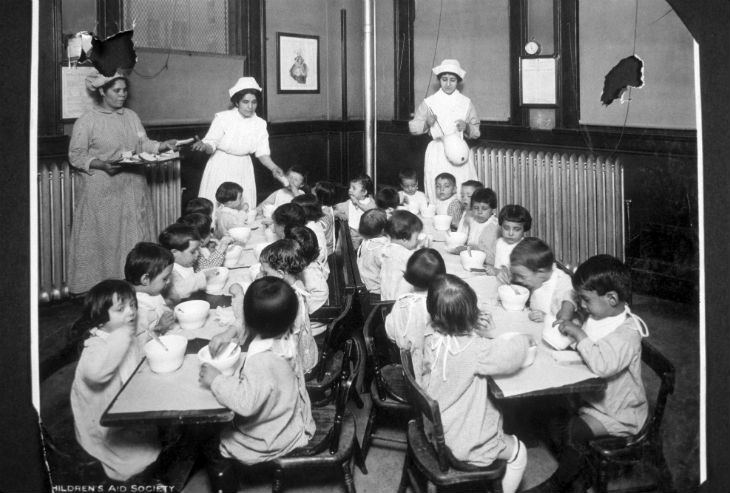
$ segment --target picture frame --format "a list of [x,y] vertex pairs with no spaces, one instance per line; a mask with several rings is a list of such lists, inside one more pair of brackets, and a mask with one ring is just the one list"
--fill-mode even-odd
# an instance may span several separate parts
[[520,58],[520,103],[523,106],[540,107],[556,107],[558,103],[557,98],[557,65],[556,58],[551,55],[549,56],[533,56]]
[[318,94],[320,90],[320,73],[319,36],[277,32],[277,94]]

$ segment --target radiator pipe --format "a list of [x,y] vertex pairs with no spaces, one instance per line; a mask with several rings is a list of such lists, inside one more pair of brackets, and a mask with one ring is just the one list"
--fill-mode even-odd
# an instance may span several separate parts
[[374,88],[373,84],[374,76],[373,66],[374,36],[373,24],[374,0],[363,0],[364,10],[363,28],[364,32],[364,78],[365,100],[365,127],[364,172],[372,178],[374,166],[374,141],[373,137],[374,133]]
[[64,170],[60,170],[60,180],[61,224],[61,250],[62,254],[61,257],[62,261],[61,270],[61,293],[62,297],[67,298],[69,295],[69,289],[67,283],[67,268],[66,245],[66,216],[65,183],[65,174]]
[[48,174],[49,189],[50,215],[49,227],[50,233],[50,245],[51,253],[50,257],[51,277],[52,288],[51,293],[51,300],[61,300],[61,293],[57,286],[55,281],[56,273],[54,258],[56,253],[55,240],[55,225],[53,209],[55,204],[53,186],[53,173],[52,169],[49,169]]
[[341,117],[343,121],[348,120],[347,81],[347,25],[346,16],[347,12],[344,8],[340,10],[341,32],[341,109],[342,114]]
[[[39,301],[47,304],[50,300],[49,292],[45,290],[43,282],[46,268],[45,263],[43,247],[44,245],[42,235],[39,238],[39,265],[40,269],[39,271],[40,283]],[[45,209],[44,204],[44,195],[41,190],[42,188],[42,172],[37,172],[37,182],[39,203],[38,212],[39,232],[42,234],[44,230],[44,213]]]

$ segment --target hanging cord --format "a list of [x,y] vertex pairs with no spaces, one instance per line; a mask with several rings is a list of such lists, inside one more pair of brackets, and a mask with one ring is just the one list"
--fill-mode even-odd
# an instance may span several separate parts
[[[443,0],[441,0],[440,5],[439,15],[437,27],[436,40],[431,66],[434,67],[435,63],[437,51],[440,35],[440,31],[443,9]],[[423,99],[427,97],[429,91],[430,85],[430,80],[431,76],[429,74],[427,81]]]
[[[628,94],[626,102],[627,105],[625,115],[624,122],[622,126],[620,135],[616,145],[609,156],[609,160],[613,158],[620,146],[624,135],[627,124],[629,114],[630,110],[631,98],[632,87],[628,85]],[[638,0],[635,0],[635,16],[634,25],[633,42],[632,55],[636,57],[637,24],[638,26]]]

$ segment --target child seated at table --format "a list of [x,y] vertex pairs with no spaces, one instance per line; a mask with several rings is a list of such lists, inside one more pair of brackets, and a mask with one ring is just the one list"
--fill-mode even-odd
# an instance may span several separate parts
[[275,208],[292,201],[292,199],[307,192],[301,188],[304,186],[305,174],[303,170],[298,166],[293,166],[288,168],[285,175],[290,185],[280,188],[273,192],[257,206],[260,215],[263,215],[263,207],[266,205],[273,205]]
[[140,474],[156,461],[162,449],[156,426],[138,425],[123,427],[105,427],[100,424],[101,416],[127,380],[133,374],[143,355],[140,348],[135,342],[137,307],[135,292],[130,284],[122,280],[105,280],[93,287],[85,296],[82,318],[78,324],[89,328],[76,369],[70,395],[76,439],[83,449],[100,462],[106,475],[113,480],[125,481]]
[[435,179],[435,192],[436,196],[435,207],[435,214],[440,215],[447,215],[451,216],[451,229],[456,231],[464,209],[460,200],[456,193],[457,186],[455,177],[449,173],[440,173]]
[[406,207],[410,211],[416,214],[422,213],[428,205],[428,200],[424,192],[418,190],[418,179],[416,170],[411,168],[401,170],[398,174],[401,190],[399,193],[399,200],[400,204]]
[[412,291],[412,286],[403,278],[408,260],[419,245],[419,236],[423,229],[423,224],[419,218],[411,212],[403,210],[396,210],[386,224],[385,232],[390,241],[383,247],[382,256],[382,262],[380,274],[380,288],[382,300],[395,300],[401,295]]
[[318,181],[313,188],[312,192],[317,198],[320,204],[323,215],[318,221],[324,230],[326,237],[326,247],[328,256],[334,252],[335,240],[335,218],[334,207],[336,203],[337,185],[327,181]]
[[212,269],[199,272],[195,272],[193,267],[200,253],[200,238],[196,230],[192,227],[184,224],[177,223],[167,227],[159,236],[159,243],[173,254],[174,260],[170,285],[165,295],[169,302],[176,303],[191,296],[195,292],[206,288],[208,279],[218,274],[216,270]]
[[379,297],[381,289],[380,286],[380,279],[382,264],[382,258],[383,250],[390,240],[385,236],[384,231],[387,221],[386,213],[380,209],[372,209],[365,212],[362,216],[360,221],[359,232],[363,240],[357,250],[357,267],[362,281],[370,294]]
[[214,233],[216,238],[220,239],[229,234],[228,230],[234,227],[244,226],[249,223],[247,215],[249,208],[249,204],[243,202],[243,189],[239,184],[232,182],[223,182],[218,188],[215,195],[218,206],[215,211],[215,223]]
[[172,272],[174,261],[174,256],[170,251],[157,244],[146,242],[140,242],[128,253],[124,267],[125,280],[131,284],[135,292],[137,308],[136,337],[140,348],[151,338],[151,332],[164,333],[171,329],[175,321],[174,313],[166,303],[161,293],[165,290]]
[[[287,239],[295,240],[300,246],[299,252],[306,265],[304,269],[298,276],[309,296],[307,300],[307,307],[310,315],[323,306],[329,299],[329,287],[327,283],[327,278],[323,270],[321,265],[317,260],[320,249],[317,242],[317,238],[313,231],[307,227],[297,226],[289,230],[287,234]],[[322,333],[326,330],[326,324],[311,322],[312,335],[316,336]]]
[[581,395],[582,403],[576,414],[571,415],[566,426],[560,427],[564,430],[562,448],[558,468],[552,476],[535,490],[543,493],[566,491],[574,481],[581,481],[580,474],[584,467],[584,456],[589,453],[588,441],[600,436],[634,436],[643,426],[648,416],[648,405],[641,373],[641,339],[649,335],[645,323],[630,311],[628,301],[631,296],[631,270],[618,259],[608,255],[598,255],[588,259],[577,268],[572,280],[578,299],[588,318],[580,325],[566,320],[560,323],[559,330],[576,342],[576,349],[587,366],[599,376],[606,379],[607,385],[605,391]]
[[392,213],[399,205],[400,201],[398,192],[394,187],[385,185],[376,192],[375,199],[375,203],[377,208],[384,211],[388,219]]
[[[495,275],[494,265],[495,257],[495,247],[499,233],[499,225],[495,212],[497,204],[497,196],[491,188],[481,188],[472,193],[469,212],[460,221],[457,231],[467,235],[466,246],[485,252],[486,256],[484,266],[488,275]],[[463,247],[456,250],[461,250],[467,247]]]
[[495,247],[494,269],[502,282],[509,282],[509,277],[510,255],[515,246],[524,238],[526,233],[530,231],[532,222],[531,216],[528,210],[520,205],[511,204],[503,206],[498,216],[498,221],[500,228],[500,236],[497,240]]
[[430,322],[430,318],[426,306],[426,298],[429,285],[437,276],[446,274],[445,262],[439,252],[431,248],[422,248],[411,255],[407,262],[404,279],[413,286],[413,292],[404,294],[398,297],[390,313],[385,320],[385,329],[388,336],[399,348],[409,350],[412,355],[415,375],[420,379],[423,344],[426,329]]
[[273,231],[278,239],[284,239],[288,230],[294,227],[301,227],[306,225],[306,214],[303,208],[299,205],[295,203],[289,203],[281,205],[272,213],[272,222],[271,227]]
[[510,270],[513,282],[522,285],[530,290],[529,307],[529,319],[535,322],[543,322],[546,314],[554,315],[557,321],[564,321],[571,320],[576,310],[576,304],[570,276],[557,267],[553,252],[546,243],[535,237],[529,237],[522,240],[515,246],[510,255]]
[[474,192],[485,187],[480,181],[474,180],[467,180],[461,184],[460,193],[460,199],[465,215],[468,214],[469,209],[471,204],[471,198]]
[[[327,262],[328,254],[326,247],[327,237],[328,232],[325,230],[324,225],[320,220],[325,217],[318,199],[314,194],[306,193],[293,198],[292,202],[301,206],[305,214],[305,226],[311,230],[316,236],[319,251],[316,259],[321,266],[326,278],[329,274],[329,266]],[[330,227],[334,228],[334,224],[332,221]]]
[[311,372],[318,360],[318,349],[312,333],[308,306],[310,296],[299,277],[306,267],[306,262],[301,253],[301,247],[298,242],[288,239],[281,239],[265,247],[262,252],[259,259],[261,264],[261,275],[281,278],[293,288],[299,303],[299,308],[296,319],[291,327],[291,333],[297,345],[302,368],[305,374]]
[[202,197],[196,197],[187,201],[183,209],[182,214],[185,215],[195,213],[201,213],[208,216],[212,218],[214,211],[214,206],[213,202],[206,198]]
[[348,192],[349,200],[339,203],[335,207],[335,214],[343,220],[347,220],[350,230],[353,247],[356,248],[360,245],[362,239],[359,234],[359,224],[362,214],[367,210],[377,207],[372,197],[373,189],[373,184],[371,179],[368,175],[362,174],[350,179]]
[[189,225],[196,229],[201,239],[200,254],[195,262],[193,267],[196,272],[209,268],[219,267],[223,265],[225,261],[225,255],[228,247],[234,239],[228,235],[223,236],[220,240],[212,239],[211,228],[211,218],[201,213],[190,213],[178,219],[178,223]]
[[430,284],[426,299],[426,306],[431,319],[430,331],[426,333],[423,345],[423,374],[418,382],[428,395],[439,403],[446,445],[456,459],[478,467],[487,467],[499,458],[507,462],[501,485],[505,493],[513,493],[517,490],[527,464],[526,446],[515,436],[503,434],[501,413],[489,396],[487,377],[491,375],[508,374],[518,370],[527,353],[529,339],[525,334],[507,339],[490,339],[476,335],[479,317],[476,294],[467,283],[455,276],[447,274],[438,277]]
[[[264,277],[253,282],[245,294],[243,313],[246,327],[254,337],[250,344],[242,367],[236,375],[225,376],[208,363],[201,365],[200,382],[204,387],[209,387],[218,401],[236,413],[233,422],[225,425],[218,436],[206,443],[204,449],[213,492],[232,493],[238,492],[238,482],[232,460],[248,465],[269,461],[306,445],[314,435],[315,427],[301,364],[290,332],[299,311],[297,294],[284,280],[271,277]],[[209,344],[214,355],[227,346],[231,339],[217,335]]]

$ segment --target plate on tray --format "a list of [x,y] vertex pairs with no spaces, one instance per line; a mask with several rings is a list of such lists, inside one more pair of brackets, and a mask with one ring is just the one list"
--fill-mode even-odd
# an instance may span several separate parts
[[119,164],[128,165],[139,165],[153,163],[165,162],[179,158],[179,152],[169,151],[159,154],[154,154],[143,152],[139,154],[135,154],[127,155],[123,154],[122,158],[119,162]]

